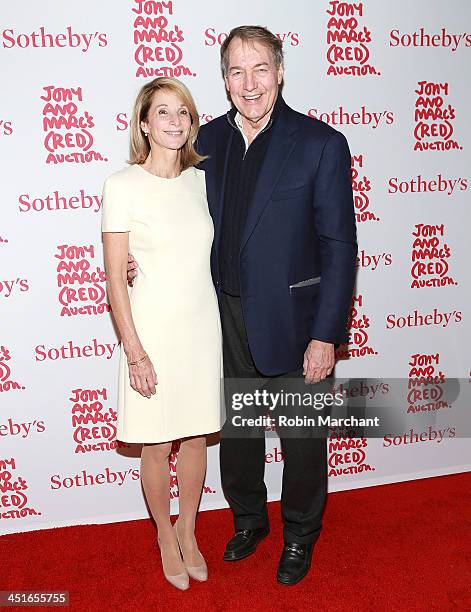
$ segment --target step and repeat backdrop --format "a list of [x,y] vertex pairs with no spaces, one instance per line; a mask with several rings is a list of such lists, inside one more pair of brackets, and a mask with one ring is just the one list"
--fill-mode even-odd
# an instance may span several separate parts
[[[156,76],[180,77],[193,92],[203,124],[229,109],[219,67],[219,48],[232,26],[257,23],[268,27],[283,40],[286,58],[284,97],[288,104],[315,120],[324,121],[346,134],[352,154],[352,176],[359,241],[358,278],[349,321],[350,342],[338,350],[337,376],[378,378],[378,385],[358,384],[356,395],[388,394],[386,379],[428,377],[436,382],[451,376],[471,385],[469,292],[471,157],[470,107],[471,5],[467,0],[415,0],[346,2],[322,0],[218,1],[83,0],[79,3],[25,0],[20,6],[3,2],[0,19],[0,56],[3,80],[0,95],[1,206],[0,229],[0,533],[10,533],[66,525],[120,521],[148,516],[140,487],[139,448],[116,441],[117,370],[120,347],[110,317],[105,286],[100,226],[103,180],[127,163],[130,112],[139,87]],[[377,439],[354,439],[333,435],[329,442],[329,484],[333,491],[471,470],[470,442],[452,424],[453,406],[441,398],[436,386],[408,395],[395,407],[403,414],[426,411],[449,415],[448,427],[417,429]],[[218,443],[209,448],[209,464],[201,506],[203,510],[225,507],[218,469]],[[267,438],[266,473],[270,499],[279,499],[283,459],[278,438]],[[178,509],[177,452],[171,458],[170,492],[173,512]]]

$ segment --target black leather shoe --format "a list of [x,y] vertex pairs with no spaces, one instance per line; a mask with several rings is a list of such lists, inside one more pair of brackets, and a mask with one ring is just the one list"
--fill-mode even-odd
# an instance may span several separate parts
[[249,556],[255,552],[258,544],[262,540],[269,534],[269,527],[264,527],[252,530],[248,529],[236,531],[234,535],[227,544],[223,557],[225,561],[237,561]]
[[286,585],[294,585],[303,579],[307,574],[310,568],[313,547],[312,543],[308,544],[290,543],[285,542],[284,548],[280,560],[277,573],[277,581]]

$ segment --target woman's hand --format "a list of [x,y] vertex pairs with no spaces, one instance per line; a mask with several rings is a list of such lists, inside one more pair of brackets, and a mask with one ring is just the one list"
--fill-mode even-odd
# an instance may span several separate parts
[[131,362],[135,365],[129,364],[129,372],[130,384],[132,388],[143,396],[149,398],[156,393],[156,386],[158,383],[157,376],[150,358],[147,355],[144,360],[137,363]]

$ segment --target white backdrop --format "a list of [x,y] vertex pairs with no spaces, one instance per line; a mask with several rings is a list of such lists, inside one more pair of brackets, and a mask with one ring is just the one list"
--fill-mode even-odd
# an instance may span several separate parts
[[[128,146],[128,123],[134,98],[142,83],[156,76],[180,76],[194,93],[202,123],[225,112],[228,106],[219,69],[219,45],[230,28],[245,23],[266,25],[283,39],[286,56],[285,99],[291,107],[330,123],[345,134],[351,147],[359,242],[358,280],[351,320],[351,343],[339,351],[338,376],[409,377],[414,354],[446,376],[470,380],[468,279],[471,127],[466,119],[471,103],[469,64],[471,49],[471,6],[467,0],[346,3],[304,0],[173,2],[114,1],[67,3],[58,0],[26,1],[19,7],[11,3],[2,6],[0,57],[2,72],[0,107],[0,142],[3,176],[1,184],[0,274],[0,533],[7,533],[64,525],[117,521],[147,516],[140,485],[138,449],[125,445],[115,448],[116,386],[119,348],[106,306],[100,228],[101,192],[104,178],[124,165]],[[471,470],[470,441],[456,436],[408,444],[378,439],[362,442],[354,453],[331,440],[329,457],[330,491]],[[225,507],[218,471],[218,445],[209,448],[209,466],[201,509]],[[270,499],[279,499],[282,461],[278,439],[267,442],[266,471]],[[413,253],[414,232],[433,240],[437,252]],[[173,510],[177,509],[178,488],[172,479]],[[415,109],[433,109],[421,117]]]

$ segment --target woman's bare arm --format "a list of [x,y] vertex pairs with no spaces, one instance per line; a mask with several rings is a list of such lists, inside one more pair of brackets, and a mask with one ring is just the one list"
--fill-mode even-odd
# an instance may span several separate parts
[[[104,232],[103,236],[105,268],[107,280],[107,290],[110,303],[125,353],[129,362],[135,362],[139,360],[146,354],[134,325],[127,288],[127,271],[129,240],[129,232]],[[148,397],[155,393],[155,387],[157,380],[153,366],[149,358],[135,365],[129,365],[130,382],[132,387],[142,395]]]

